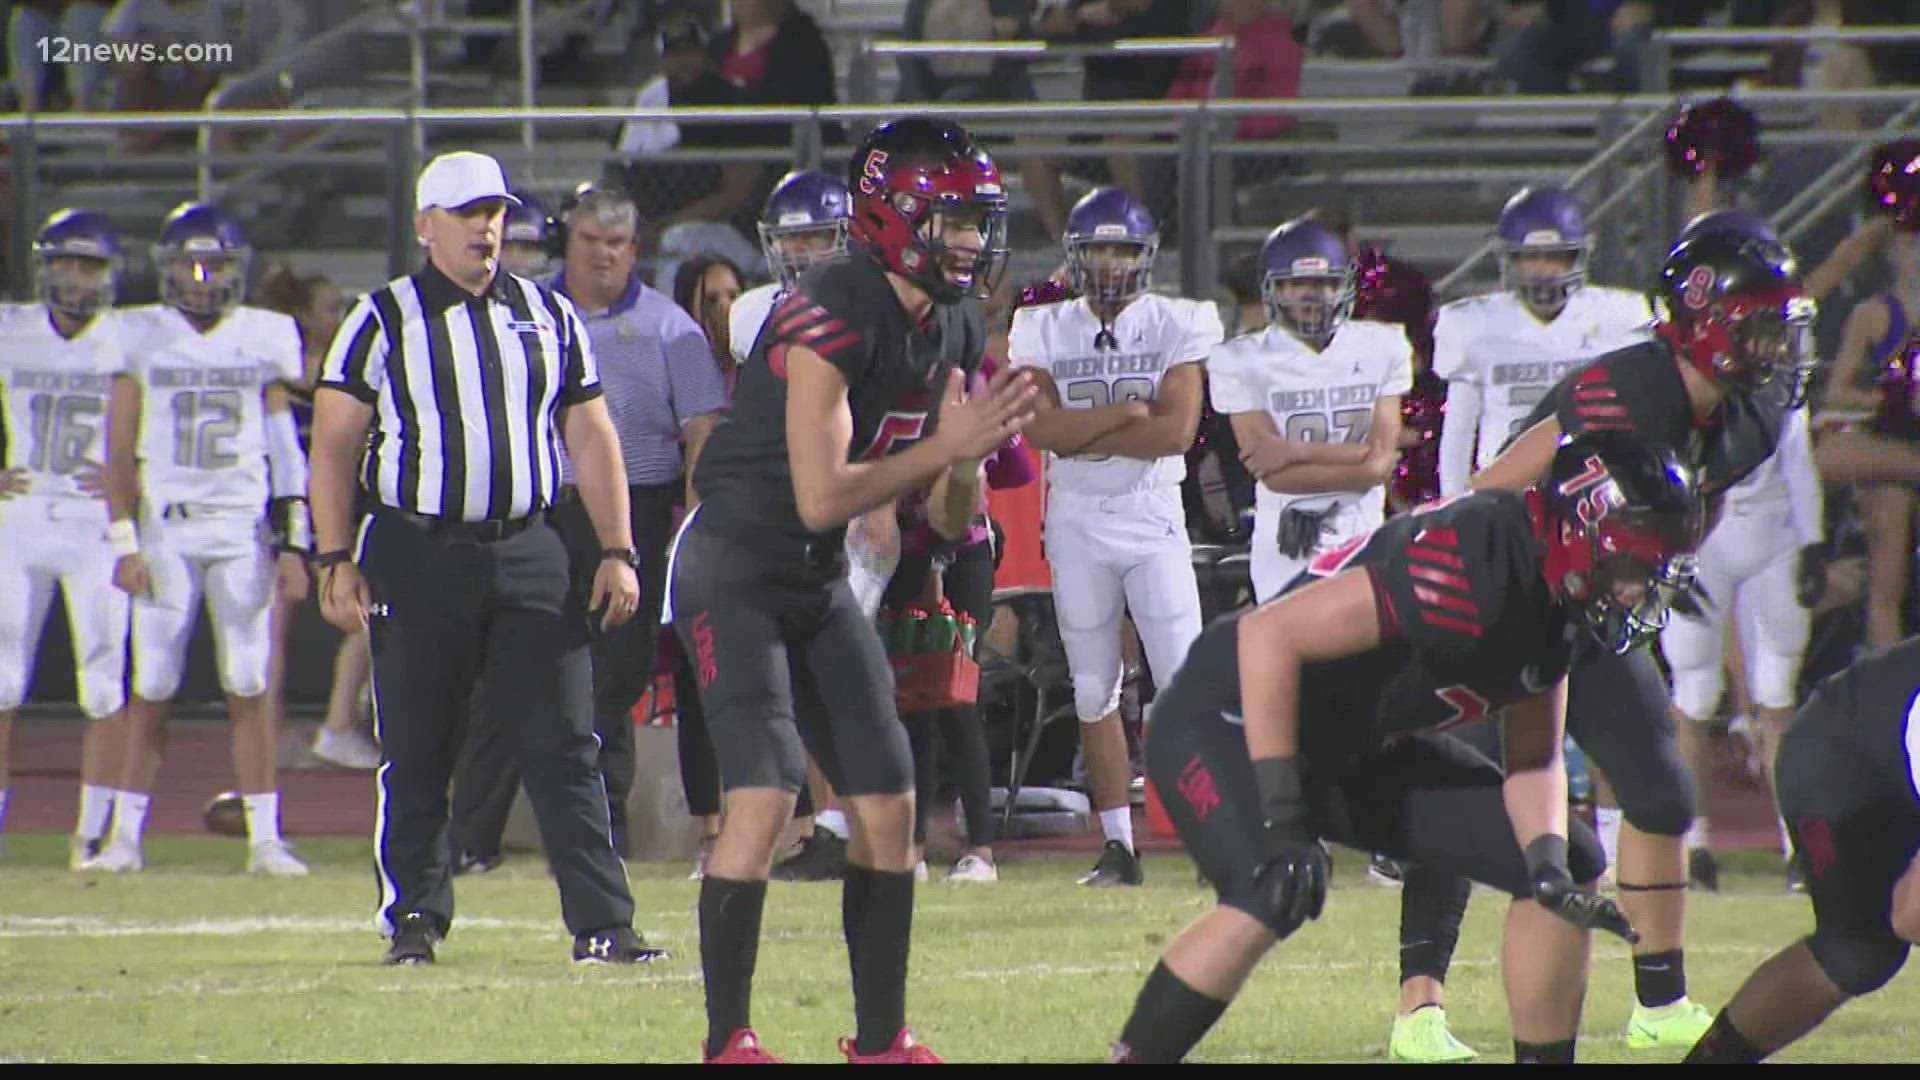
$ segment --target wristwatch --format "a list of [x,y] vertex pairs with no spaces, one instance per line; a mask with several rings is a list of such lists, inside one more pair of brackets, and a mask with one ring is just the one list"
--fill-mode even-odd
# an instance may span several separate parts
[[615,560],[623,563],[635,571],[639,571],[641,564],[637,550],[631,547],[603,548],[600,554],[601,561]]

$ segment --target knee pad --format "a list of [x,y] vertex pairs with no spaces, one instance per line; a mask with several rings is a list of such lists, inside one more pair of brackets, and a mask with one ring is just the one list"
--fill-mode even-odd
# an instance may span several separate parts
[[[137,628],[131,653],[133,670],[132,687],[134,694],[148,701],[169,701],[175,696],[182,678],[186,648],[184,640],[176,649],[171,634],[160,632],[143,634]],[[145,645],[141,643],[143,637],[149,639]]]
[[255,698],[266,693],[268,680],[271,646],[270,633],[253,640],[230,640],[219,666],[220,681],[224,692],[238,698]]
[[1084,724],[1097,723],[1119,708],[1123,675],[1110,678],[1098,675],[1073,675],[1072,680],[1075,709],[1080,722]]
[[1800,664],[1799,656],[1787,656],[1761,650],[1749,662],[1748,680],[1751,695],[1756,705],[1764,708],[1783,709],[1793,707]]
[[1569,869],[1575,882],[1583,886],[1589,885],[1603,874],[1607,864],[1605,851],[1596,833],[1581,820],[1569,822]]
[[1252,917],[1267,927],[1281,940],[1287,939],[1303,925],[1302,921],[1290,919],[1283,913],[1272,909],[1257,895],[1250,879],[1241,883],[1230,893],[1223,892],[1220,903],[1224,906],[1232,908]]
[[1880,989],[1899,972],[1907,957],[1909,946],[1891,935],[1871,938],[1822,934],[1817,931],[1807,941],[1824,974],[1841,990],[1856,998]]
[[1717,665],[1710,668],[1674,668],[1672,676],[1672,704],[1691,720],[1703,722],[1712,717],[1724,690],[1724,670]]
[[1683,836],[1690,828],[1694,818],[1694,788],[1691,778],[1682,769],[1675,776],[1672,770],[1663,770],[1669,773],[1669,780],[1653,788],[1629,796],[1616,782],[1615,789],[1624,819],[1640,832],[1669,837]]

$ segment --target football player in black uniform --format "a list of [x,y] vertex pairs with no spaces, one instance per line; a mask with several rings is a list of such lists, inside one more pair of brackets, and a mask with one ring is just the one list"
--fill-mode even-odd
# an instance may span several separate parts
[[[1788,251],[1768,236],[1727,232],[1698,235],[1674,247],[1663,267],[1656,301],[1662,313],[1648,341],[1600,356],[1550,389],[1517,439],[1471,481],[1475,490],[1522,490],[1546,475],[1560,439],[1573,434],[1617,432],[1676,448],[1693,471],[1710,520],[1720,497],[1774,453],[1788,411],[1803,395],[1810,364],[1811,301],[1804,296],[1796,263]],[[1567,728],[1589,759],[1610,781],[1624,816],[1615,873],[1623,907],[1642,937],[1633,950],[1636,998],[1626,1037],[1632,1049],[1687,1048],[1711,1024],[1712,1014],[1687,997],[1683,955],[1687,864],[1684,840],[1695,811],[1692,780],[1677,750],[1666,684],[1648,648],[1624,652],[1584,647],[1575,658],[1569,685]],[[1458,891],[1424,885],[1418,893],[1437,902],[1403,911],[1403,939],[1437,942],[1436,969],[1444,973],[1465,907],[1444,902]]]
[[1804,864],[1815,917],[1813,933],[1765,961],[1748,978],[1685,1060],[1690,1063],[1755,1063],[1804,1036],[1849,999],[1871,993],[1889,982],[1904,964],[1911,945],[1920,944],[1920,638],[1911,638],[1865,657],[1823,683],[1792,720],[1780,744],[1774,768],[1779,805]]
[[[1530,1061],[1572,1061],[1592,928],[1632,938],[1633,930],[1614,903],[1585,889],[1605,868],[1596,838],[1582,823],[1569,827],[1563,762],[1564,679],[1577,639],[1617,652],[1657,634],[1670,598],[1690,582],[1690,552],[1700,539],[1702,518],[1691,475],[1671,451],[1613,435],[1572,439],[1556,454],[1548,480],[1522,493],[1490,492],[1429,504],[1317,557],[1285,595],[1212,622],[1156,702],[1146,750],[1147,769],[1189,851],[1218,892],[1219,906],[1183,931],[1148,978],[1116,1049],[1117,1061],[1177,1062],[1211,1027],[1269,948],[1321,912],[1329,863],[1321,839],[1437,866],[1511,893],[1505,969],[1517,1058]],[[1505,771],[1443,730],[1486,718],[1504,707]]]
[[934,527],[956,537],[966,527],[979,497],[981,461],[1031,417],[1033,389],[1010,369],[969,400],[962,381],[981,363],[986,338],[978,298],[991,288],[1005,254],[1005,196],[997,169],[964,129],[948,121],[915,117],[877,127],[852,158],[849,183],[854,193],[851,258],[809,270],[770,316],[739,376],[731,417],[712,434],[694,477],[704,501],[682,526],[671,555],[666,610],[692,660],[726,794],[725,817],[703,880],[698,912],[708,1011],[708,1061],[772,1061],[750,1028],[748,1007],[770,864],[812,755],[845,802],[852,829],[842,903],[859,1033],[840,1044],[853,1062],[937,1062],[904,1025],[904,1000],[913,897],[911,841],[914,801],[909,743],[895,711],[893,674],[874,624],[859,609],[847,582],[843,541],[848,520],[909,492],[929,490]]

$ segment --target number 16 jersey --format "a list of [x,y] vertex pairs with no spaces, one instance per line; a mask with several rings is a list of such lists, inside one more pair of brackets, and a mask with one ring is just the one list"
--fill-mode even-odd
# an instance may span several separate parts
[[[60,505],[80,506],[94,499],[77,488],[74,478],[88,462],[105,462],[105,410],[111,375],[123,365],[113,312],[102,312],[77,336],[68,340],[54,328],[47,308],[41,304],[0,304],[0,422],[0,469],[25,470],[29,499],[61,500]],[[106,515],[103,502],[99,504],[98,519],[104,525]],[[6,515],[6,502],[0,502],[0,519]]]
[[236,307],[204,335],[177,310],[159,304],[127,309],[122,315],[121,335],[127,358],[123,372],[142,385],[142,410],[138,448],[142,492],[155,514],[171,503],[242,514],[260,514],[269,496],[264,427],[264,391],[273,382],[295,382],[304,377],[298,331],[291,317],[251,307]]

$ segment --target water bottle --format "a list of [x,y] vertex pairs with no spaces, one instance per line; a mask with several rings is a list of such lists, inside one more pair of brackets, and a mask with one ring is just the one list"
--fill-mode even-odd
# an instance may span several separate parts
[[974,657],[978,639],[978,626],[971,614],[963,613],[958,616],[958,630],[964,654],[970,658]]
[[903,656],[910,655],[923,651],[927,613],[916,607],[908,607],[895,622],[895,654]]
[[927,618],[926,636],[922,651],[932,654],[943,654],[952,652],[958,636],[958,620],[950,604],[943,599],[938,610]]
[[882,607],[875,616],[875,624],[878,635],[889,655],[893,655],[894,647],[894,624],[897,617],[893,609]]

